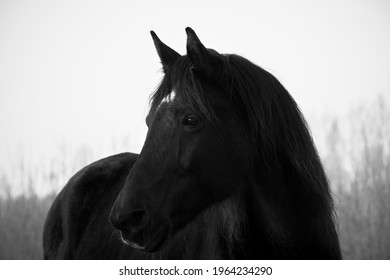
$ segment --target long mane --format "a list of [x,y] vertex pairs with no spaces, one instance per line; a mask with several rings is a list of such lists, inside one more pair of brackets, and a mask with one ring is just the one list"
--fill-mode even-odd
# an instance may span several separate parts
[[226,58],[228,71],[231,78],[234,95],[243,105],[246,111],[247,120],[250,125],[251,132],[256,138],[259,149],[259,156],[265,156],[264,160],[271,161],[276,158],[287,160],[304,182],[303,187],[310,188],[310,191],[316,192],[328,196],[328,182],[316,149],[306,122],[303,117],[296,103],[289,93],[275,77],[263,69],[244,58],[237,55],[229,55],[224,57]]
[[[225,57],[229,77],[232,79],[233,94],[246,110],[246,117],[250,126],[251,132],[257,142],[258,160],[262,163],[255,172],[264,173],[264,168],[268,170],[270,174],[275,174],[277,169],[282,171],[285,182],[284,190],[277,188],[272,190],[275,197],[274,201],[280,209],[284,206],[277,200],[295,205],[291,209],[295,211],[298,224],[298,235],[302,236],[300,241],[310,250],[323,250],[318,245],[314,246],[309,242],[320,244],[331,244],[333,252],[337,255],[338,249],[338,240],[334,226],[335,214],[329,184],[317,151],[312,139],[308,126],[293,98],[277,79],[271,74],[244,58],[236,55],[229,55]],[[285,238],[285,230],[279,228],[281,239]],[[283,244],[287,240],[278,240]],[[273,233],[277,240],[278,233]],[[286,199],[286,189],[288,194]]]

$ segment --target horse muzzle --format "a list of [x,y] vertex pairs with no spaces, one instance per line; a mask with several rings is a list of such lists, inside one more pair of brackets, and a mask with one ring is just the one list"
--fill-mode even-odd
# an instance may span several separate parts
[[149,252],[156,252],[162,249],[167,242],[169,230],[168,223],[163,223],[158,227],[151,227],[152,223],[150,221],[150,215],[148,211],[142,209],[138,209],[127,213],[118,215],[113,210],[110,216],[110,221],[112,225],[120,231],[122,241],[126,244],[138,250]]

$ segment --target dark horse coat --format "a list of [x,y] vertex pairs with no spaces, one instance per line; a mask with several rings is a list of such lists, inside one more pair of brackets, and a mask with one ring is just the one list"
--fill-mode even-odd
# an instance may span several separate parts
[[44,232],[44,258],[50,259],[242,259],[341,259],[338,237],[333,217],[333,203],[327,179],[306,124],[294,100],[281,84],[269,73],[242,57],[228,54],[220,54],[214,50],[205,48],[192,29],[187,28],[187,55],[182,56],[161,42],[155,33],[151,33],[166,75],[151,99],[151,108],[146,120],[149,129],[143,149],[139,155],[124,153],[100,160],[79,171],[68,183],[55,200],[46,220]]

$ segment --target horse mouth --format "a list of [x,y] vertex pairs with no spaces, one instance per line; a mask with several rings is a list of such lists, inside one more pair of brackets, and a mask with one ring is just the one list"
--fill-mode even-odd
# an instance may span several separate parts
[[165,246],[167,242],[169,230],[169,226],[166,224],[156,230],[156,234],[148,241],[146,240],[142,240],[144,238],[140,238],[141,240],[137,240],[136,236],[143,237],[145,232],[138,232],[135,236],[131,236],[126,232],[121,231],[121,238],[124,243],[130,246],[135,249],[146,252],[151,253],[157,252],[161,250]]

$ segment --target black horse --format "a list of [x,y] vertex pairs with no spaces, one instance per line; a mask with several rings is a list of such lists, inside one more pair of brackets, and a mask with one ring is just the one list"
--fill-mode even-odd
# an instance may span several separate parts
[[257,259],[341,259],[339,243],[334,221],[333,204],[327,179],[305,121],[292,97],[274,76],[239,55],[225,54],[204,47],[192,29],[187,28],[187,55],[182,56],[161,42],[155,33],[151,32],[165,75],[160,85],[151,98],[151,108],[146,120],[149,130],[140,155],[126,153],[112,156],[93,163],[80,171],[68,182],[53,204],[46,221],[44,232],[44,258],[51,259]]

